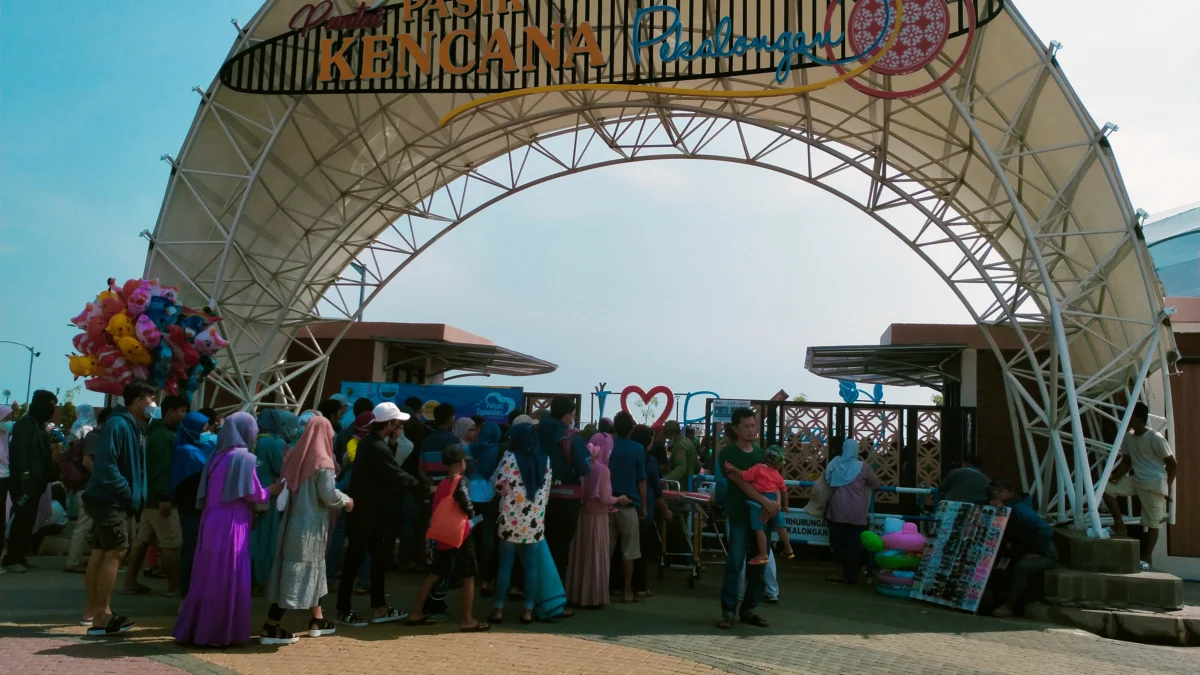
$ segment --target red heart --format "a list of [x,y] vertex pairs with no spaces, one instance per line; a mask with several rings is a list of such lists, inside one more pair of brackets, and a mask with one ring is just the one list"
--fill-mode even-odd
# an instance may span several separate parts
[[622,410],[631,414],[626,400],[630,394],[636,394],[642,399],[643,403],[648,405],[657,394],[664,394],[666,399],[666,406],[651,427],[658,428],[669,416],[673,409],[675,401],[673,392],[667,387],[662,385],[654,387],[647,392],[636,386],[631,385],[625,388],[621,393],[620,401]]

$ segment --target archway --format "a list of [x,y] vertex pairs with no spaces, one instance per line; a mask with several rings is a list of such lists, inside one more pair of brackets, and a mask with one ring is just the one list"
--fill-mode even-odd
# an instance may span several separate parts
[[[238,36],[222,74],[208,89],[173,171],[148,257],[146,274],[183,285],[183,301],[217,308],[231,346],[216,383],[250,405],[263,400],[302,401],[319,382],[327,352],[294,336],[304,323],[354,318],[362,310],[343,293],[362,289],[368,302],[412,260],[471,215],[525,188],[591,168],[672,158],[732,161],[782,172],[843,197],[903,240],[951,286],[980,326],[1003,364],[1022,479],[1049,509],[1081,526],[1098,525],[1097,505],[1115,450],[1109,429],[1121,427],[1125,401],[1141,396],[1149,372],[1166,377],[1174,348],[1156,278],[1105,136],[1113,130],[1091,120],[1047,49],[1008,2],[949,0],[946,47],[910,74],[866,72],[888,49],[829,67],[818,48],[788,53],[796,65],[781,77],[774,52],[750,66],[733,56],[704,60],[654,63],[655,46],[636,50],[629,42],[663,37],[667,24],[634,24],[628,5],[599,3],[515,2],[473,6],[471,15],[438,14],[418,1],[375,9],[349,2],[305,4],[299,0],[268,1]],[[501,59],[456,81],[453,69],[471,54],[448,46],[437,73],[415,83],[363,78],[364,64],[381,65],[361,39],[371,35],[385,48],[394,35],[448,36],[451,31],[503,31],[504,8],[527,26],[575,25],[557,44],[560,52],[589,26],[613,74],[588,70],[587,55],[557,68],[509,71]],[[678,49],[683,38],[720,40],[724,15],[740,16],[740,26],[815,32],[854,19],[854,7],[883,1],[799,3],[812,14],[766,0],[747,13],[675,1],[683,30],[656,47]],[[1015,355],[1003,355],[990,335],[1011,330],[1023,346]],[[323,83],[319,55],[347,48],[349,77],[329,58]],[[294,342],[313,353],[307,364],[285,363],[281,357]],[[422,53],[416,41],[390,52],[393,67]],[[524,59],[551,55],[535,42],[513,48]],[[319,9],[336,6],[326,14],[337,23],[305,30]],[[909,0],[909,12],[939,3]]]

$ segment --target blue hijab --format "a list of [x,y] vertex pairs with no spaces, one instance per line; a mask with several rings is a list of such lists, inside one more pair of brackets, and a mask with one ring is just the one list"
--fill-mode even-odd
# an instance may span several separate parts
[[299,435],[300,419],[296,414],[278,409],[270,408],[260,413],[257,421],[259,435],[271,435],[283,441],[285,446],[289,446],[297,440]]
[[228,456],[229,460],[221,493],[221,502],[230,502],[256,493],[255,458],[250,452],[254,445],[259,431],[254,416],[244,412],[238,412],[228,416],[219,433],[216,451],[210,456],[202,475],[197,497],[197,507],[203,509],[207,494],[207,482],[221,461]]
[[209,457],[215,449],[215,445],[201,442],[201,434],[209,421],[206,416],[198,412],[190,412],[184,418],[177,428],[170,472],[170,489],[172,493],[183,481],[202,472]]
[[533,500],[544,484],[548,458],[541,448],[539,438],[536,430],[532,425],[523,423],[514,426],[510,432],[510,451],[514,456],[528,498]]
[[497,424],[487,421],[482,427],[475,442],[471,444],[469,451],[474,463],[473,476],[485,479],[489,479],[495,471],[498,465],[500,456],[499,441],[502,432]]

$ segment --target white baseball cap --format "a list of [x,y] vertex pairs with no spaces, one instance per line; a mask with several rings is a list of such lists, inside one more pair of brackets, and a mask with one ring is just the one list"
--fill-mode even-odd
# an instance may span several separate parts
[[402,421],[406,421],[411,417],[406,413],[402,412],[394,403],[389,402],[385,402],[376,406],[373,412],[374,422],[387,422],[397,420]]

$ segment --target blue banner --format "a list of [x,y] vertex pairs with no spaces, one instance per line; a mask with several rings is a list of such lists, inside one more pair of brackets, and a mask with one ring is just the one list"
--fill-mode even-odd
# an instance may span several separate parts
[[388,401],[401,405],[409,397],[418,397],[423,403],[423,414],[432,420],[434,408],[441,403],[450,403],[456,409],[456,417],[482,416],[485,420],[503,425],[508,425],[507,414],[523,406],[523,387],[493,387],[458,385],[425,385],[365,382],[342,382],[340,392],[352,402],[361,396],[370,399],[377,404]]

